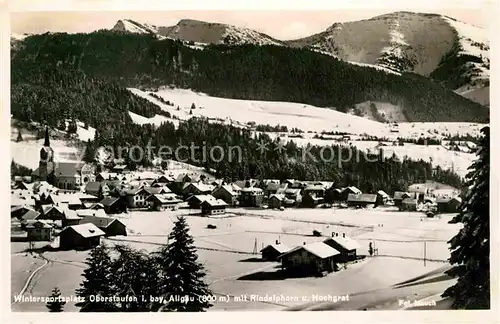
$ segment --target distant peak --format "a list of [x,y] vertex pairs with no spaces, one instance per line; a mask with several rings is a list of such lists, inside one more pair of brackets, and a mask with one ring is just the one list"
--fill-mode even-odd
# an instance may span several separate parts
[[206,24],[209,22],[203,21],[192,19],[181,19],[178,23],[178,25],[189,24]]

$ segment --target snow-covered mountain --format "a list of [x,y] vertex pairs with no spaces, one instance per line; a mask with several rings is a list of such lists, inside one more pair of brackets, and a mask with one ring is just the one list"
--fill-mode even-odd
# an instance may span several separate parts
[[[468,94],[471,99],[484,103],[485,96],[489,98],[489,42],[486,30],[461,22],[449,17],[435,14],[431,14],[407,12],[395,12],[364,20],[342,23],[335,23],[323,32],[307,37],[286,42],[289,46],[310,48],[330,53],[343,60],[381,66],[399,72],[414,72],[434,79],[443,83],[460,94]],[[472,91],[476,95],[481,94],[478,98],[469,95]]]
[[189,19],[182,19],[176,25],[167,27],[139,23],[129,19],[124,19],[117,22],[112,30],[124,32],[154,34],[161,38],[177,39],[189,42],[205,44],[225,44],[229,45],[244,44],[269,45],[283,45],[282,42],[262,33],[246,28],[224,24],[207,22]]
[[142,24],[129,19],[125,19],[123,20],[119,20],[112,29],[112,30],[116,31],[125,32],[145,34],[157,34],[158,32],[159,27],[153,25],[147,24]]

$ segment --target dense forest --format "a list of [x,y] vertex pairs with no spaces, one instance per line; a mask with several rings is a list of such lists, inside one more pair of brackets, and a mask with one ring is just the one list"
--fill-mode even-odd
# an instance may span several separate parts
[[272,46],[243,45],[239,46],[210,45],[203,50],[194,49],[178,41],[157,39],[152,35],[126,34],[107,31],[99,31],[89,34],[69,34],[61,33],[30,36],[11,50],[12,76],[12,113],[23,119],[44,120],[48,123],[69,114],[93,126],[108,125],[116,119],[128,119],[123,112],[127,109],[148,116],[159,112],[158,108],[127,93],[124,87],[152,87],[170,84],[203,92],[215,96],[242,99],[300,102],[325,107],[334,107],[342,112],[357,103],[368,100],[387,101],[401,106],[408,121],[459,121],[484,122],[488,120],[489,110],[448,90],[424,77],[408,73],[400,76],[369,68],[348,64],[333,57],[303,49]]
[[[98,146],[112,146],[116,153],[124,144],[129,147],[138,146],[145,150],[150,144],[152,155],[145,154],[139,165],[149,165],[154,157],[158,157],[159,147],[167,146],[174,150],[181,145],[189,146],[193,143],[198,146],[206,145],[205,159],[201,148],[195,150],[193,155],[190,150],[179,150],[178,159],[196,165],[215,170],[218,177],[231,181],[252,178],[263,179],[268,178],[284,180],[291,178],[305,180],[318,180],[333,181],[339,186],[355,185],[365,192],[372,192],[381,189],[391,192],[405,189],[409,184],[432,179],[458,187],[462,187],[462,180],[454,173],[437,168],[433,168],[430,163],[423,161],[400,160],[394,157],[384,157],[383,161],[375,156],[370,156],[354,147],[333,146],[327,150],[319,146],[310,146],[305,149],[298,146],[292,141],[287,142],[281,152],[277,150],[278,144],[277,140],[272,140],[267,134],[253,135],[251,131],[227,125],[210,123],[204,118],[192,118],[176,127],[171,123],[167,122],[156,128],[150,125],[110,128],[98,133],[94,142],[89,142],[87,159],[92,159]],[[133,161],[140,156],[132,149],[132,153],[122,155],[133,168]],[[218,150],[214,150],[214,159],[210,157],[211,147],[219,146],[223,148],[224,156]],[[262,153],[259,149],[260,143],[267,143],[268,150]],[[240,146],[242,155],[232,148]],[[176,157],[172,155],[161,155],[165,159]]]

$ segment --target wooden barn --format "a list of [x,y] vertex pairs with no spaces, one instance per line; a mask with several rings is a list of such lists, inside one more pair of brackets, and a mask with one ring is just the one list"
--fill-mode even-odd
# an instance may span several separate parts
[[334,248],[322,242],[317,242],[306,245],[299,246],[279,256],[278,258],[282,263],[282,268],[287,271],[297,273],[310,273],[312,274],[321,273],[325,271],[330,272],[335,271],[336,267],[335,257],[337,257],[341,253]]
[[60,249],[67,250],[75,249],[78,250],[84,250],[89,249],[96,246],[100,244],[100,238],[106,234],[92,223],[86,223],[77,225],[69,226],[63,229],[59,234],[60,245]]
[[340,255],[337,256],[336,261],[341,262],[346,262],[351,261],[356,259],[357,255],[357,251],[360,247],[359,243],[351,238],[345,237],[345,233],[342,237],[337,236],[328,238],[322,242],[326,244],[331,247],[340,252]]
[[287,246],[280,243],[276,244],[272,244],[268,245],[261,250],[262,258],[264,260],[273,261],[277,261],[279,256],[291,250],[291,248]]

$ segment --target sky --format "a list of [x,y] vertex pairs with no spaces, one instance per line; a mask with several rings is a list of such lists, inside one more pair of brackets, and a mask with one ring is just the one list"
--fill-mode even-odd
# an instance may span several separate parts
[[[292,39],[306,36],[323,31],[335,22],[342,22],[366,19],[379,15],[401,10],[435,13],[447,15],[462,21],[479,27],[488,28],[489,12],[487,5],[476,5],[481,1],[476,1],[474,7],[456,5],[450,8],[442,7],[437,8],[427,7],[414,8],[406,6],[377,7],[371,8],[361,6],[349,8],[339,8],[331,7],[321,10],[314,9],[306,10],[174,10],[159,9],[155,10],[137,11],[148,6],[124,8],[130,10],[116,11],[117,7],[103,6],[109,11],[50,11],[54,10],[70,10],[77,7],[66,6],[54,8],[50,6],[45,6],[40,9],[48,11],[11,12],[11,32],[20,34],[25,33],[64,32],[72,33],[79,32],[89,32],[100,29],[111,29],[119,19],[130,19],[143,23],[147,23],[159,26],[171,26],[176,24],[179,20],[188,18],[212,22],[224,23],[253,29],[267,34],[278,39]],[[15,7],[10,11],[24,10],[24,7]],[[78,6],[78,9],[86,9]]]

